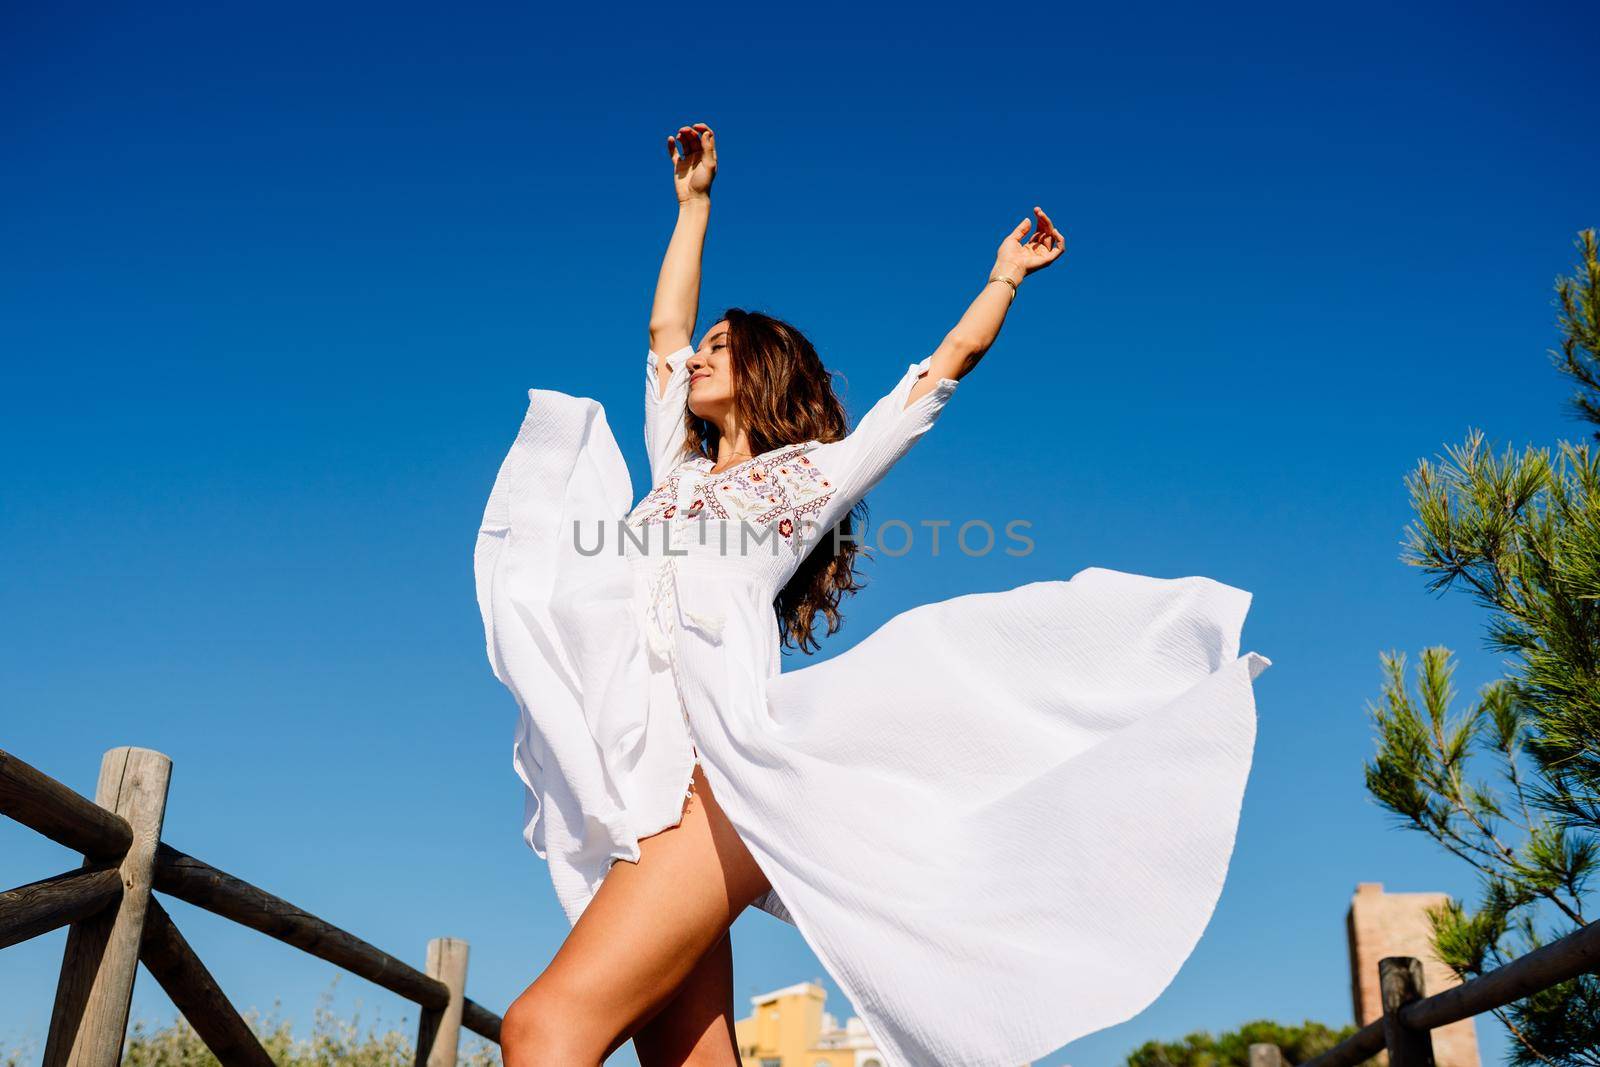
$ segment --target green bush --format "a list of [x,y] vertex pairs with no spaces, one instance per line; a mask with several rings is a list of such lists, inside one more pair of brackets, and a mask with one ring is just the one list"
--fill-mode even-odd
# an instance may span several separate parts
[[[279,1017],[277,1004],[269,1017],[254,1008],[242,1014],[277,1067],[412,1067],[415,1059],[415,1021],[402,1017],[395,1026],[383,1027],[381,1015],[363,1030],[359,1012],[349,1020],[338,1018],[331,1007],[337,976],[314,1010],[310,1037],[297,1040],[292,1023]],[[123,1067],[221,1067],[192,1027],[181,1016],[173,1023],[158,1026],[139,1019],[131,1024],[123,1058]],[[458,1062],[463,1067],[500,1067],[499,1047],[463,1031]],[[0,1067],[24,1067],[38,1061],[34,1050],[16,1049],[0,1054]]]
[[[1328,1050],[1358,1031],[1353,1025],[1336,1031],[1323,1024],[1308,1020],[1297,1026],[1286,1026],[1266,1019],[1244,1023],[1239,1029],[1214,1037],[1207,1031],[1193,1032],[1177,1042],[1148,1041],[1128,1056],[1125,1067],[1249,1067],[1249,1045],[1256,1043],[1276,1044],[1289,1064],[1300,1064]],[[1377,1061],[1371,1058],[1362,1067],[1374,1066]]]

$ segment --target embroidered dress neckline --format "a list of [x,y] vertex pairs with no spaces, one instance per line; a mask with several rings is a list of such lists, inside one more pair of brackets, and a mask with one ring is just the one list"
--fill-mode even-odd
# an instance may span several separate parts
[[703,456],[693,457],[690,462],[703,474],[720,477],[735,472],[741,468],[789,450],[820,444],[820,441],[814,439],[802,442],[787,444],[767,451],[718,471],[712,471],[716,461]]

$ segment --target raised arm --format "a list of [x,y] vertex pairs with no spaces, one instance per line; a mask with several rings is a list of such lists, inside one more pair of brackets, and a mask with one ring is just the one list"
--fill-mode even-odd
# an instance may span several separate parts
[[1027,216],[1002,242],[987,284],[931,356],[927,373],[915,383],[906,400],[907,408],[935,388],[940,379],[960,380],[975,367],[996,339],[1020,284],[1027,275],[1042,269],[1057,259],[1065,249],[1064,239],[1041,208],[1035,207],[1039,227],[1024,241],[1033,219]]
[[[674,167],[674,184],[679,207],[677,221],[662,263],[649,324],[649,338],[652,351],[665,355],[688,345],[697,318],[703,249],[710,209],[710,188],[716,171],[716,150],[714,132],[704,123],[681,127],[676,136],[667,137],[667,150]],[[664,389],[671,372],[664,359],[660,368],[660,385]]]

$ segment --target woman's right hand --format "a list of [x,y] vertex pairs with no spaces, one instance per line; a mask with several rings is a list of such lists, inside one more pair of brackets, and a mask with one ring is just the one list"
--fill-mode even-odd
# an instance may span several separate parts
[[714,132],[704,123],[697,123],[691,126],[682,126],[675,136],[669,136],[666,141],[667,149],[674,166],[674,181],[677,197],[680,203],[698,199],[709,199],[709,191],[715,175],[717,160]]

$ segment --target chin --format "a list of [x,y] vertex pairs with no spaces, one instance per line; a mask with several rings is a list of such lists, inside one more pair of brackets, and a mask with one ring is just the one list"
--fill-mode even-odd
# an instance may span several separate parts
[[687,406],[691,413],[703,421],[712,422],[718,421],[725,412],[727,407],[726,403],[709,402],[691,402]]

